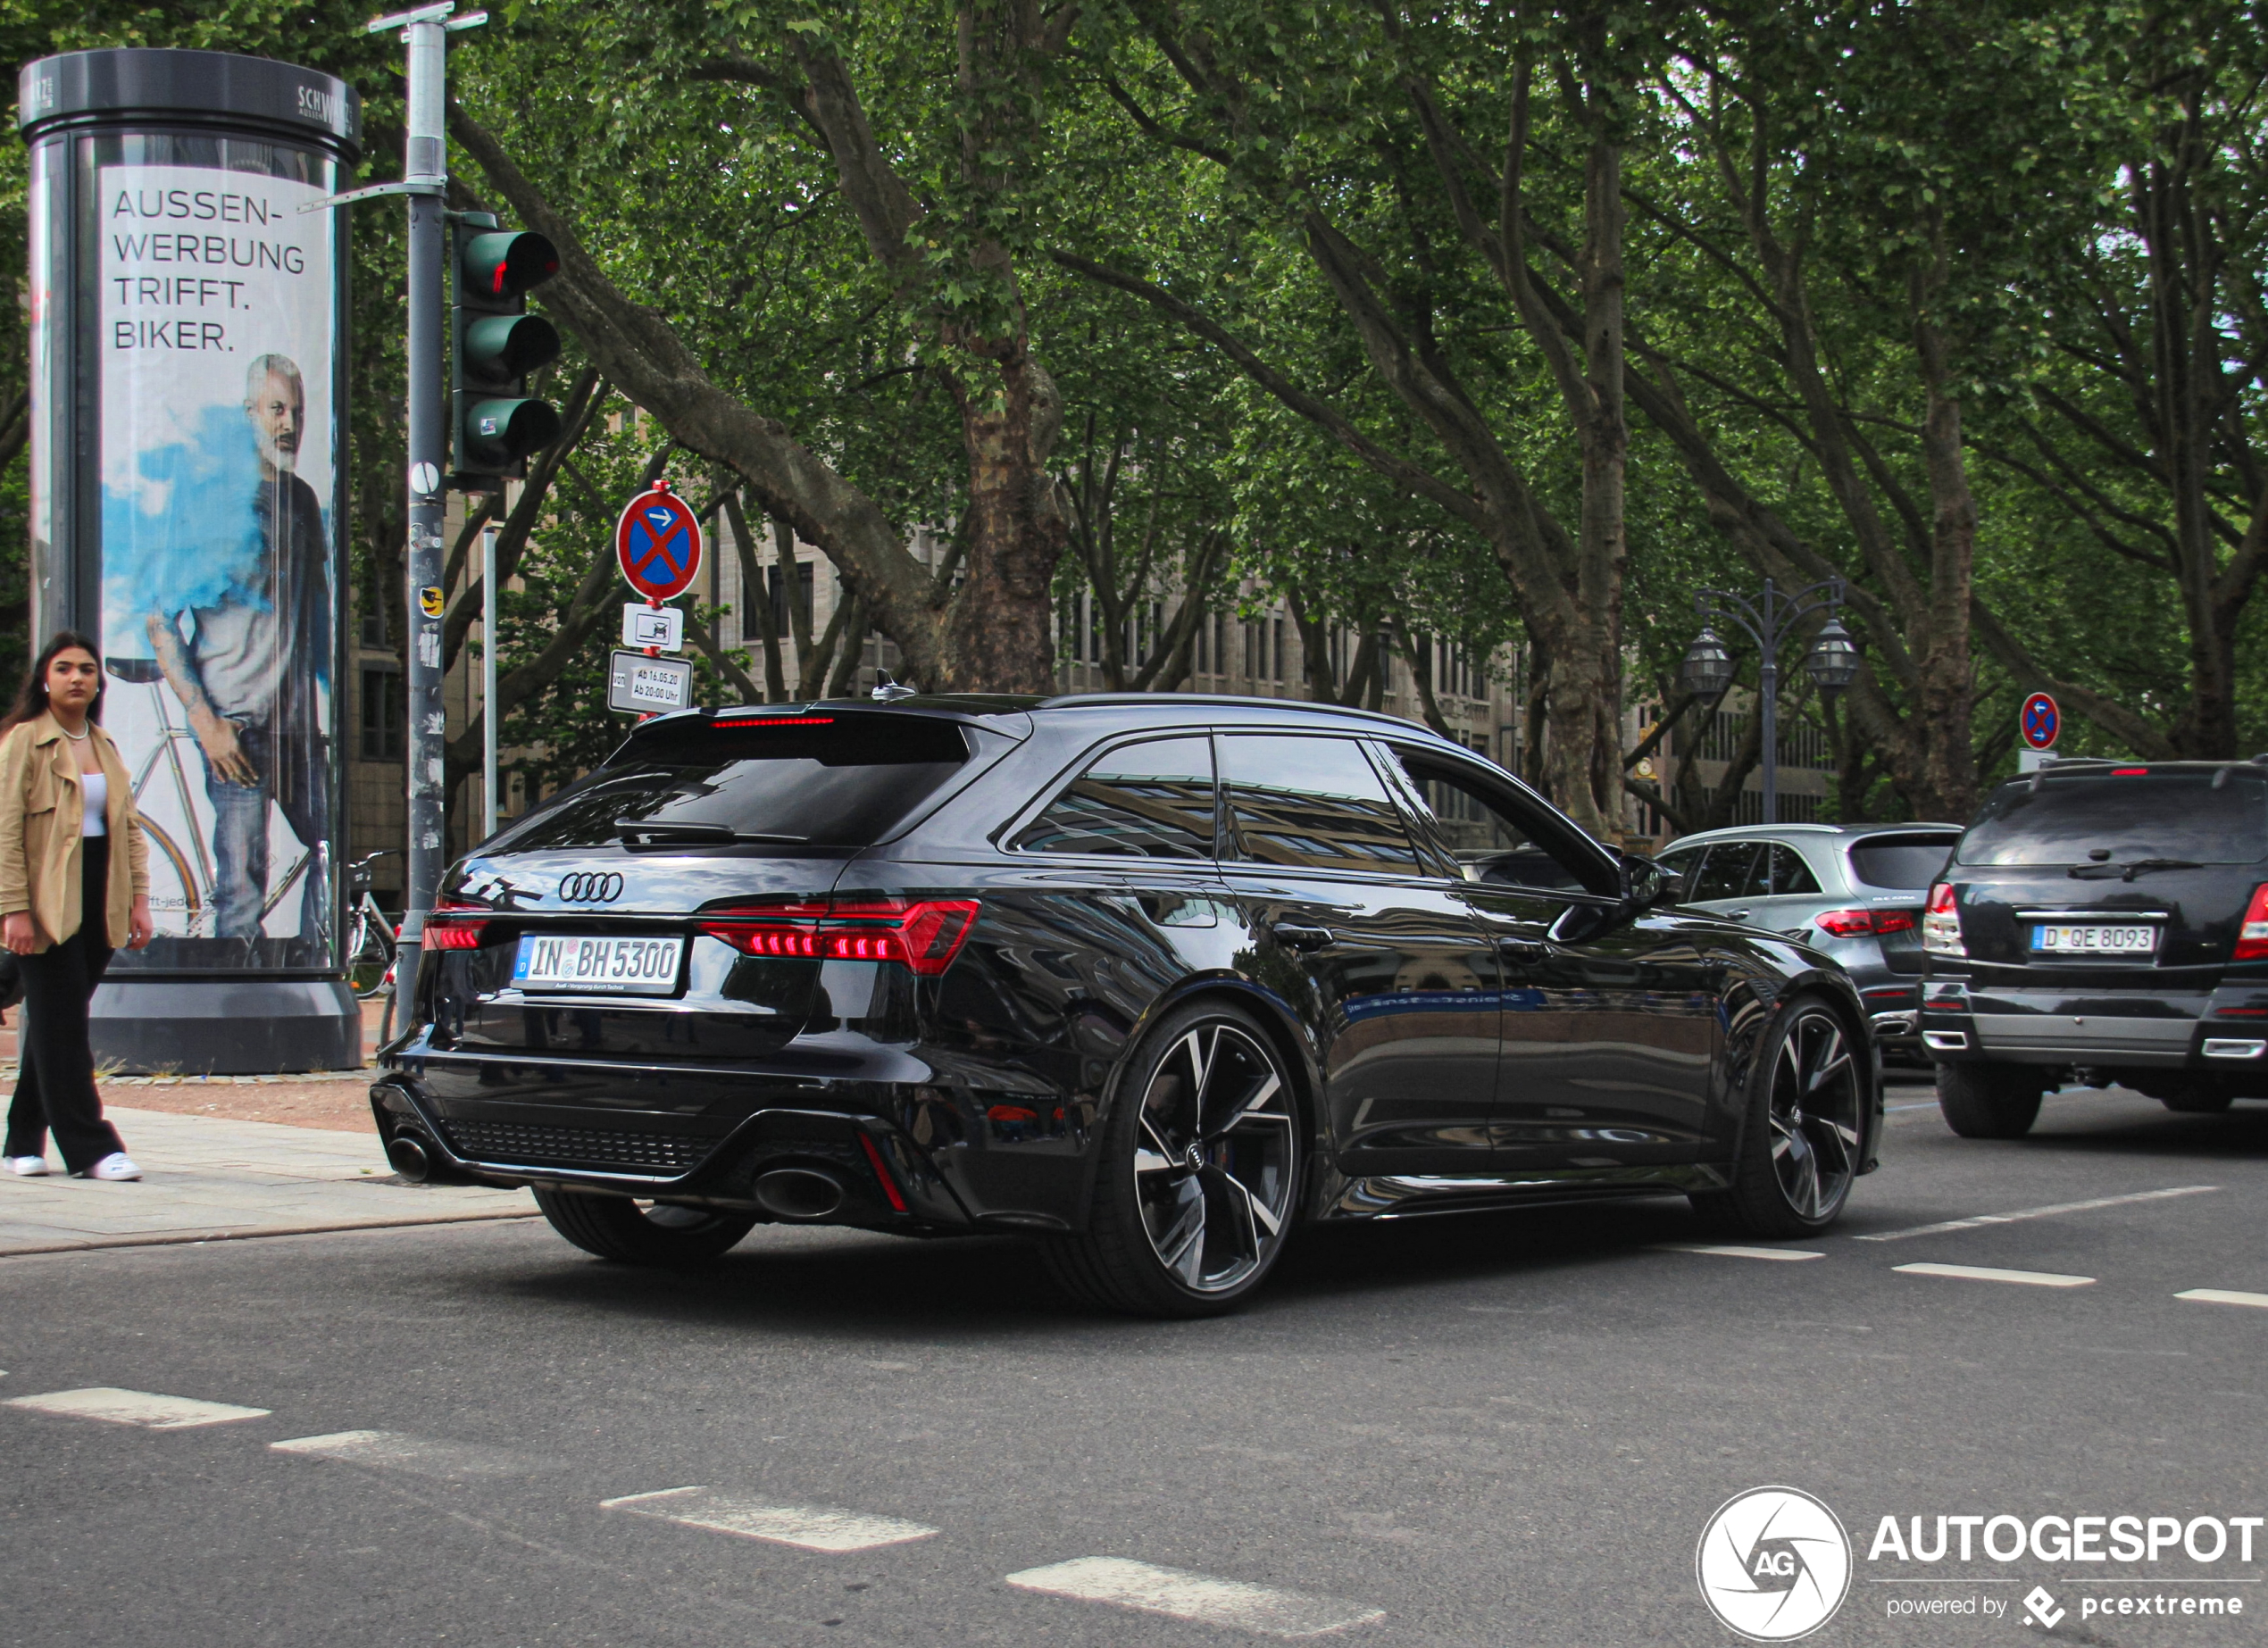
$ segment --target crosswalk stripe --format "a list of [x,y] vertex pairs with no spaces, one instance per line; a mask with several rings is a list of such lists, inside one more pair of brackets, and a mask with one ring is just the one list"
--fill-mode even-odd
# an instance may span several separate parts
[[902,1519],[831,1508],[769,1504],[700,1486],[688,1486],[601,1501],[602,1507],[810,1551],[838,1553],[862,1551],[931,1537],[938,1529]]
[[2205,1288],[2197,1288],[2177,1293],[2175,1297],[2187,1301],[2268,1309],[2268,1294],[2264,1294]]
[[10,1399],[4,1405],[55,1415],[89,1419],[154,1429],[187,1428],[267,1417],[269,1410],[165,1395],[113,1387],[90,1387]]
[[1655,1244],[1653,1251],[1769,1261],[1792,1261],[1822,1259],[1825,1253],[1817,1251],[1714,1244]]
[[269,1444],[272,1451],[424,1476],[446,1478],[505,1477],[529,1474],[547,1468],[547,1462],[478,1444],[428,1439],[401,1433],[378,1430],[354,1430],[281,1440]]
[[1337,1599],[1211,1577],[1120,1558],[1088,1557],[1007,1575],[1005,1582],[1014,1588],[1074,1600],[1105,1603],[1146,1612],[1286,1638],[1316,1636],[1383,1619],[1384,1611]]
[[2060,1288],[2069,1288],[2094,1285],[2097,1278],[2081,1276],[1940,1263],[1919,1262],[1891,1267],[1897,1271],[1912,1274]]

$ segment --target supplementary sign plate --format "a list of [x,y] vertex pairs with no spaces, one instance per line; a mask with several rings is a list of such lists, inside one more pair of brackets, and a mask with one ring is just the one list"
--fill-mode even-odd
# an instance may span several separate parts
[[685,708],[690,703],[694,666],[686,660],[647,656],[642,653],[616,650],[611,654],[609,705],[613,710],[638,713],[661,713]]
[[655,607],[640,602],[623,605],[622,645],[640,649],[650,647],[673,652],[682,649],[684,612],[673,607]]

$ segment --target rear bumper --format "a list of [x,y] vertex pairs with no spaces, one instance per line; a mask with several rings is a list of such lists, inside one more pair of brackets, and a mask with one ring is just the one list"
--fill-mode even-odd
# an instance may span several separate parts
[[414,1041],[392,1052],[371,1092],[381,1136],[414,1137],[444,1175],[496,1186],[573,1188],[749,1211],[776,1219],[756,1183],[767,1173],[790,1168],[824,1174],[844,1188],[842,1204],[813,1221],[917,1234],[962,1234],[980,1228],[1073,1229],[1084,1155],[1058,1132],[1053,1153],[1023,1151],[1023,1136],[988,1150],[986,1094],[955,1093],[935,1082],[875,1080],[871,1072],[834,1079],[724,1069],[691,1069],[429,1050]]
[[1927,1056],[1939,1063],[1987,1062],[2142,1071],[2181,1070],[2236,1076],[2256,1070],[2268,1089],[2268,1018],[2249,1016],[2255,990],[2174,992],[2139,995],[1997,988],[1936,978],[1924,985],[1918,1027]]

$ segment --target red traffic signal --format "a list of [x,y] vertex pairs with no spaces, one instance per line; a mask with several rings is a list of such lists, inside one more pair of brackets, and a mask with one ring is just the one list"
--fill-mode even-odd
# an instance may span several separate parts
[[559,273],[560,264],[557,250],[545,236],[529,231],[492,231],[471,237],[464,244],[462,271],[466,292],[494,300],[517,297]]

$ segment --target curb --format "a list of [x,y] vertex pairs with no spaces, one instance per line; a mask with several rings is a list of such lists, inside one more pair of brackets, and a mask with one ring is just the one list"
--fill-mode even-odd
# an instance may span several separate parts
[[15,1257],[116,1248],[189,1244],[347,1231],[405,1228],[436,1224],[532,1219],[543,1217],[538,1209],[521,1211],[491,1211],[434,1214],[408,1218],[387,1218],[290,1227],[238,1228],[227,1227],[154,1235],[92,1237],[77,1241],[0,1248],[0,1261]]

